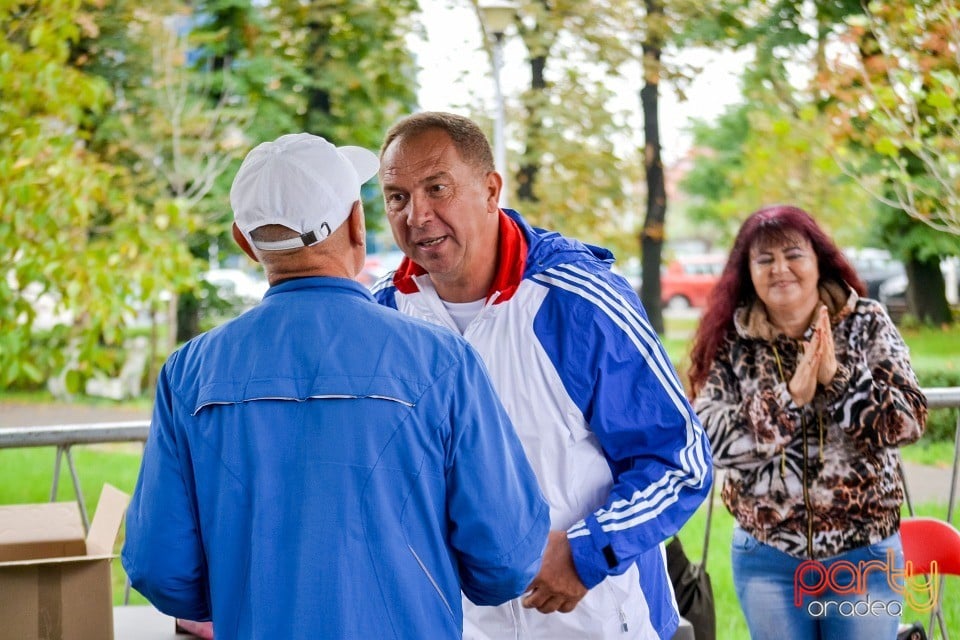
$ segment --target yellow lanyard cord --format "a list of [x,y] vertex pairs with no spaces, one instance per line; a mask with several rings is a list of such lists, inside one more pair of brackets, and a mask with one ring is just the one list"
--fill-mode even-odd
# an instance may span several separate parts
[[780,378],[782,382],[786,383],[781,361],[778,350],[775,344],[772,344],[773,351]]
[[824,461],[824,443],[825,433],[822,414],[818,409],[817,413],[819,436],[819,450],[818,455],[821,465]]
[[[775,360],[781,381],[785,383],[785,377],[783,371],[782,365],[778,350],[775,344],[772,344]],[[781,449],[780,458],[780,474],[781,480],[785,480],[786,472],[786,458],[785,451],[786,447],[785,446]]]

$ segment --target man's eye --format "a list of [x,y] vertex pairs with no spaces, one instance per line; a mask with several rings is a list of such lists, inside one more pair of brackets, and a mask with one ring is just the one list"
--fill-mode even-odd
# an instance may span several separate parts
[[429,189],[432,194],[441,193],[447,189],[446,185],[442,184],[434,184],[436,185],[431,185]]

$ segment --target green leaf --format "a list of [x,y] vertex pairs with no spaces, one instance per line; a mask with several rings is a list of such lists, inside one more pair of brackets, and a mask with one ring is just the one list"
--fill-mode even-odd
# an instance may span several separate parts
[[891,138],[887,137],[882,137],[874,143],[873,147],[876,152],[882,155],[893,157],[897,157],[899,154],[899,148]]
[[942,110],[954,108],[954,104],[949,95],[942,91],[931,91],[926,98],[926,102],[931,106],[937,109],[942,109]]

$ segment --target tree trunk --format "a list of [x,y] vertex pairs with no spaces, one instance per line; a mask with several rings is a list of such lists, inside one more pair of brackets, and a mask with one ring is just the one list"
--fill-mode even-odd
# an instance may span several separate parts
[[[516,197],[521,202],[534,202],[538,200],[534,190],[535,182],[539,167],[536,161],[526,160],[521,163],[516,180]],[[542,126],[540,117],[536,110],[536,98],[529,106],[527,139],[524,158],[540,158],[539,142]],[[544,72],[546,64],[546,57],[538,56],[531,59],[531,89],[535,92],[542,92],[546,87]],[[508,194],[508,201],[512,194]]]
[[178,343],[184,342],[200,334],[200,307],[198,298],[191,292],[185,292],[179,296],[176,315],[177,319],[175,336]]
[[[659,334],[663,335],[665,330],[663,319],[661,301],[660,265],[664,240],[664,227],[667,202],[659,132],[659,118],[658,111],[661,45],[661,39],[654,29],[647,29],[647,39],[643,44],[644,86],[640,92],[644,123],[645,144],[644,161],[647,189],[646,215],[640,237],[642,276],[641,299],[653,328]],[[660,0],[645,0],[648,25],[658,22],[663,13],[663,7]]]
[[908,260],[905,265],[908,279],[907,298],[907,308],[910,314],[923,323],[936,326],[952,323],[952,314],[945,293],[945,280],[940,269],[940,258],[935,256],[928,260],[922,261],[915,259]]

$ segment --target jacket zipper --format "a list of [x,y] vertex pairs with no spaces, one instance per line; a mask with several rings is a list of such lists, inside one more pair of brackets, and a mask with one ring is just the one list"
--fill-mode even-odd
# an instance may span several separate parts
[[[813,517],[812,506],[809,493],[808,480],[809,481],[807,428],[805,414],[801,412],[802,466],[802,484],[803,498],[806,511],[807,526],[806,536],[808,557],[813,560]],[[781,381],[786,382],[778,350],[775,343],[771,344]],[[781,452],[781,478],[785,478],[786,445]],[[821,445],[821,456],[822,454],[822,443]]]
[[804,502],[807,514],[807,552],[810,559],[814,559],[813,548],[813,517],[812,506],[809,493],[808,479],[808,454],[807,427],[805,416],[801,415],[801,426],[802,430],[801,434],[803,453],[803,478],[802,478]]
[[604,583],[612,598],[612,600],[617,610],[618,617],[620,622],[620,629],[621,633],[627,633],[629,629],[626,615],[621,602],[617,597],[616,593],[613,589],[608,580],[605,580]]

